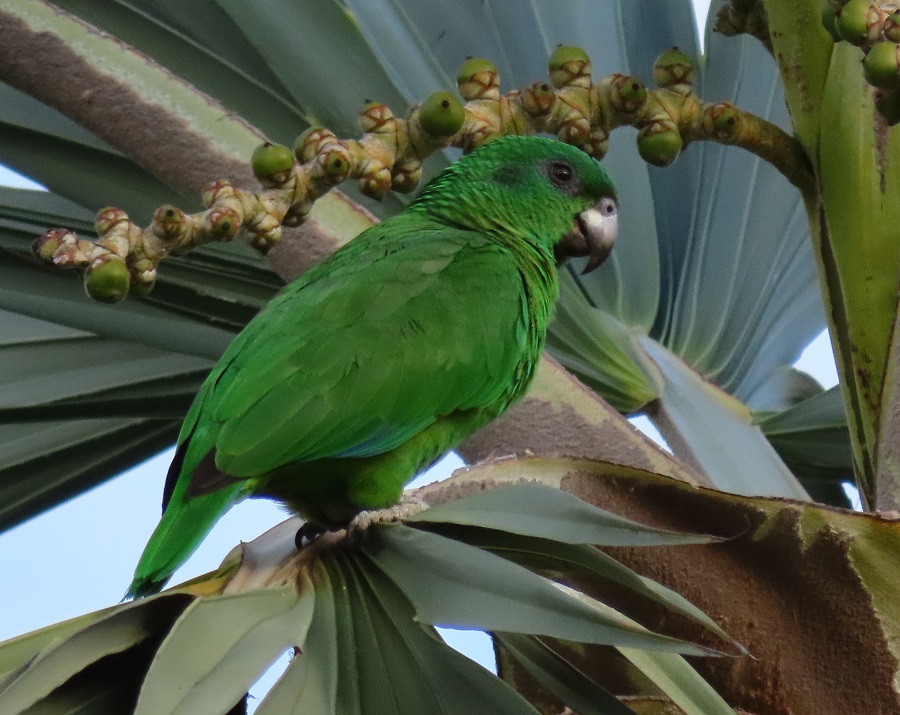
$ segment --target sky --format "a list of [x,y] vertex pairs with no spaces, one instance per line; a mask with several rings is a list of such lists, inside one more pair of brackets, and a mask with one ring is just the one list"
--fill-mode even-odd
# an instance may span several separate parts
[[[0,560],[6,574],[19,574],[21,578],[0,580],[0,641],[119,601],[124,594],[138,558],[159,517],[162,484],[173,450],[168,450],[111,481],[5,533],[0,536]],[[286,517],[285,513],[270,501],[254,500],[239,504],[226,515],[194,555],[173,577],[173,584],[215,568],[238,541],[252,539]],[[837,375],[827,333],[821,334],[797,361],[797,366],[813,375],[827,388],[837,383]],[[486,667],[493,668],[493,653],[488,638],[482,633],[443,631],[447,641]],[[415,486],[448,476],[462,461],[451,454],[444,461],[414,482]],[[0,166],[0,185],[41,188],[28,180]],[[252,693],[263,694],[288,662],[283,657],[257,685]],[[661,439],[647,418],[637,418],[634,424],[656,439]],[[704,17],[709,2],[697,1],[698,17]]]

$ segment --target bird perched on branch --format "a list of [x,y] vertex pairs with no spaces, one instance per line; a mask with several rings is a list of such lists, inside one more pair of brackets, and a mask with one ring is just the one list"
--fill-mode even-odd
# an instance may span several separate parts
[[512,136],[496,139],[457,161],[430,183],[405,211],[367,230],[322,263],[290,284],[238,334],[203,384],[185,419],[164,489],[162,517],[139,562],[128,596],[139,597],[157,592],[229,508],[246,496],[273,497],[323,529],[343,527],[362,511],[389,507],[400,499],[405,484],[523,396],[534,374],[558,292],[557,263],[569,257],[588,256],[585,272],[595,269],[610,253],[618,229],[615,186],[598,162],[577,148],[550,139]]

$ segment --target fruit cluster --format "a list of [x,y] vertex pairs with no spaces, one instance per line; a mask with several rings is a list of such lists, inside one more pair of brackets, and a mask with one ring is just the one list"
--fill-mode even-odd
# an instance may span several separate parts
[[450,145],[469,151],[500,135],[550,133],[600,159],[608,151],[610,131],[625,124],[638,128],[637,147],[644,160],[659,167],[672,164],[689,141],[708,140],[743,146],[771,162],[798,186],[803,183],[807,166],[795,141],[778,128],[727,103],[704,103],[693,91],[694,64],[678,47],[663,52],[652,66],[652,78],[659,89],[648,89],[638,77],[615,74],[593,81],[589,56],[578,47],[558,46],[549,59],[549,79],[501,95],[498,69],[486,59],[470,58],[463,63],[456,79],[460,98],[446,91],[435,92],[410,110],[406,118],[398,118],[384,103],[366,102],[358,119],[364,135],[358,139],[340,139],[326,127],[309,127],[291,147],[265,142],[254,151],[250,164],[264,191],[244,191],[223,180],[208,185],[202,194],[205,211],[190,215],[171,205],[158,208],[149,227],[136,226],[121,209],[105,208],[97,216],[98,241],[83,240],[65,229],[52,229],[34,243],[33,250],[40,259],[57,267],[84,267],[86,292],[95,299],[113,303],[130,294],[145,295],[154,287],[159,263],[166,255],[184,253],[201,244],[244,236],[263,254],[281,239],[283,226],[296,226],[306,220],[316,199],[343,181],[357,179],[362,193],[378,200],[389,191],[410,192],[420,183],[423,159]]
[[875,102],[879,112],[883,115],[888,124],[892,126],[900,122],[900,2],[873,3],[868,0],[828,0],[822,11],[823,24],[836,41],[845,41],[861,48],[864,52],[863,69],[866,80],[876,88]]

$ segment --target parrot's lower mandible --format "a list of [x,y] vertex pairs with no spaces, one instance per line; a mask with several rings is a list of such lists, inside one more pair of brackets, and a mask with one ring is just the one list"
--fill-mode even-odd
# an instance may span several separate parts
[[405,211],[367,230],[286,288],[238,334],[203,384],[184,421],[164,490],[162,518],[139,561],[128,595],[143,596],[157,592],[229,507],[248,496],[264,496],[278,500],[313,523],[328,529],[344,526],[361,511],[387,507],[399,501],[405,484],[523,396],[534,374],[558,292],[557,262],[572,256],[588,256],[586,272],[599,266],[613,246],[617,228],[616,188],[599,163],[581,150],[550,139],[512,136],[496,139],[457,161],[430,183]]

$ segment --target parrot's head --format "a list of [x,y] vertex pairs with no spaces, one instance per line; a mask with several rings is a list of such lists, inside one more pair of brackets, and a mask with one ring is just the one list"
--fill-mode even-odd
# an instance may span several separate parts
[[539,137],[507,136],[492,141],[463,157],[428,185],[413,206],[445,221],[476,230],[500,236],[505,240],[527,241],[543,251],[552,253],[557,260],[579,256],[589,256],[584,274],[595,269],[609,256],[617,235],[617,198],[614,184],[599,162],[578,148],[551,139]]

